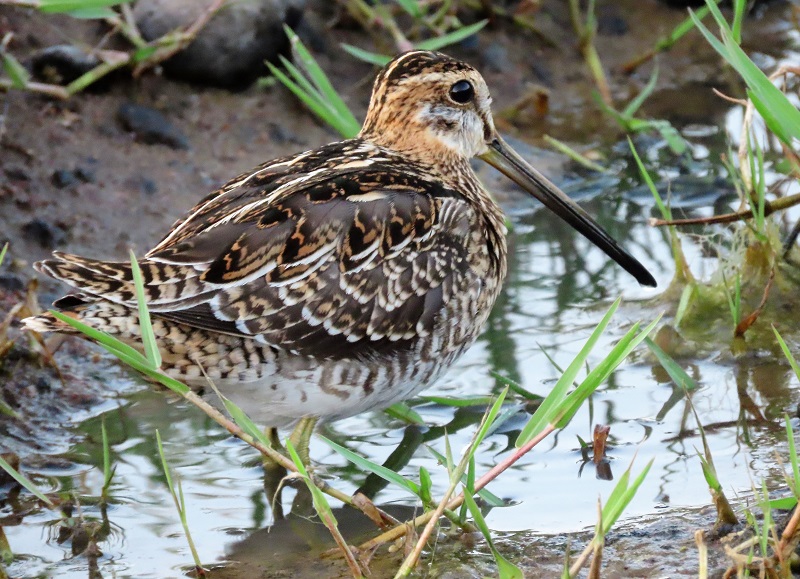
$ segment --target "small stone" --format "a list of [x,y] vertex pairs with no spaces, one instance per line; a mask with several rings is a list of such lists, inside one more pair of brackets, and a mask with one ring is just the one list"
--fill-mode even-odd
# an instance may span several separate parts
[[131,103],[126,103],[121,105],[118,111],[118,117],[124,128],[135,134],[137,139],[148,144],[163,144],[175,149],[189,149],[188,139],[165,118],[163,114],[152,108]]
[[74,186],[78,184],[78,178],[74,172],[66,169],[58,169],[51,175],[51,182],[56,188],[62,189]]
[[156,182],[152,179],[146,177],[142,177],[140,181],[140,188],[143,193],[147,195],[155,195],[158,191],[158,187]]
[[22,226],[22,233],[26,238],[39,244],[42,248],[51,250],[62,244],[66,238],[66,233],[62,228],[37,218]]
[[36,388],[39,393],[47,393],[51,391],[52,387],[50,381],[44,376],[39,376],[36,382]]
[[61,85],[67,85],[95,67],[100,63],[99,59],[72,45],[55,45],[38,51],[31,57],[31,64],[34,77],[44,82]]
[[[294,29],[301,20],[305,0],[250,0],[246,2],[231,2],[212,16],[189,46],[166,61],[162,65],[165,73],[176,78],[204,84],[237,88],[247,86],[260,76],[266,74],[265,60],[276,62],[279,54],[287,52],[288,40],[283,29],[284,24]],[[146,40],[154,40],[178,28],[184,28],[195,22],[203,13],[209,3],[195,0],[137,0],[133,10],[137,26]]]
[[629,27],[627,22],[618,9],[611,4],[602,9],[598,16],[597,25],[598,34],[609,36],[623,36],[629,32]]
[[271,140],[278,144],[290,144],[301,145],[305,143],[299,139],[296,134],[278,123],[269,122],[268,125],[268,133]]
[[74,175],[81,181],[85,183],[93,183],[96,177],[94,170],[88,167],[84,166],[78,166],[74,171]]
[[8,180],[13,181],[23,181],[25,182],[30,181],[30,175],[28,171],[22,167],[15,166],[4,167],[4,172]]

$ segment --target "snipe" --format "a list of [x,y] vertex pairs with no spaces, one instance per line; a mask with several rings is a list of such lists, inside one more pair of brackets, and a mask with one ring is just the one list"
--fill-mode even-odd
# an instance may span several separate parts
[[[250,382],[267,402],[269,427],[283,426],[303,418],[338,419],[408,398],[431,383],[476,340],[498,295],[506,273],[507,251],[503,213],[472,171],[469,161],[475,155],[499,169],[603,250],[644,285],[656,285],[652,276],[571,200],[507,146],[495,130],[490,110],[491,98],[486,83],[474,67],[439,53],[414,50],[396,57],[377,75],[365,124],[358,137],[269,162],[239,176],[201,201],[140,261],[155,332],[167,374],[189,383],[204,383],[203,371],[225,390]],[[37,269],[77,289],[53,305],[93,326],[136,344],[140,337],[130,263],[100,261],[56,252],[53,259],[35,264]],[[46,314],[25,320],[28,329],[70,333],[70,328]]]

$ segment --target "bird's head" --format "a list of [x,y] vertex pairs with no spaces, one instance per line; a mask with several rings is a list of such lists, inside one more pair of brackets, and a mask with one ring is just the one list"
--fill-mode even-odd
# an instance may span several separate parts
[[359,136],[378,145],[397,151],[412,159],[435,166],[443,176],[454,167],[462,167],[471,157],[479,157],[496,168],[540,201],[605,252],[644,285],[656,286],[655,280],[642,264],[622,248],[579,206],[550,181],[515,152],[496,131],[491,112],[491,98],[487,85],[478,71],[468,64],[440,53],[428,51],[411,51],[397,56],[384,67],[375,80],[367,116]]

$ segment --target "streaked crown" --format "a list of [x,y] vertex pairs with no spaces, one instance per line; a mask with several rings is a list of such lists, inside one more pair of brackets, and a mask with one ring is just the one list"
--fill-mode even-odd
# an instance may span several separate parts
[[377,144],[406,153],[412,157],[434,162],[455,156],[465,160],[486,152],[488,142],[495,131],[490,109],[491,99],[487,85],[478,71],[469,65],[441,53],[426,51],[412,51],[400,55],[386,65],[376,78],[366,119],[360,136]]

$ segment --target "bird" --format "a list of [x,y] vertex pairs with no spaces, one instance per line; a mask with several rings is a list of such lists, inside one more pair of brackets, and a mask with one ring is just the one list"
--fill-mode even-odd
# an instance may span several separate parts
[[[492,119],[490,89],[472,65],[438,52],[416,50],[397,55],[376,76],[364,124],[357,137],[270,161],[236,177],[201,200],[138,262],[164,373],[193,387],[210,379],[221,389],[256,388],[268,430],[292,426],[307,439],[318,420],[337,420],[408,399],[431,384],[476,341],[506,278],[508,250],[504,214],[469,164],[473,156],[488,162],[594,243],[644,286],[656,286],[654,278],[640,262],[621,247],[586,212],[520,156],[499,135]],[[54,302],[54,308],[129,343],[141,342],[131,262],[98,260],[55,251],[52,258],[35,264],[35,269],[72,287],[74,291]],[[22,321],[30,331],[75,333],[74,329],[47,312]]]

